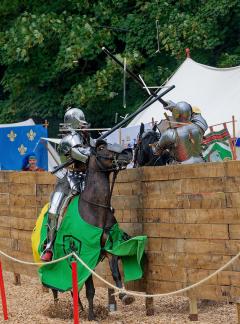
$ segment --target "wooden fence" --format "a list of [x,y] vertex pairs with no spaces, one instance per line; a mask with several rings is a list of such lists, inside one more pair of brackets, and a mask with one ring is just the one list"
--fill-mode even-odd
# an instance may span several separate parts
[[[148,266],[143,280],[131,284],[129,288],[145,291],[149,293],[158,293],[173,291],[194,283],[207,276],[223,265],[239,252],[240,248],[240,161],[230,161],[222,163],[209,163],[194,165],[178,165],[162,167],[147,167],[123,171],[119,175],[114,190],[112,202],[116,212],[116,216],[123,229],[131,235],[145,234],[149,237],[147,249]],[[49,173],[9,172],[0,171],[0,249],[20,259],[32,261],[30,236],[37,216],[42,206],[47,202],[55,180]],[[194,299],[226,300],[235,302],[239,302],[240,290],[240,261],[237,262],[202,286],[189,292],[188,296]],[[7,261],[3,259],[5,266],[10,270],[17,273],[36,274],[36,269]],[[98,273],[111,281],[108,264],[104,261],[97,269]]]

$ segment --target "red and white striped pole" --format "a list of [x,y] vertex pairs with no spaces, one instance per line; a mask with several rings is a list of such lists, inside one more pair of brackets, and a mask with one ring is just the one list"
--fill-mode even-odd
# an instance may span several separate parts
[[71,263],[72,267],[72,278],[73,296],[73,310],[74,320],[74,324],[79,324],[79,313],[78,296],[78,286],[77,269],[77,263],[78,262],[74,261]]
[[2,269],[2,265],[0,260],[0,290],[1,294],[2,306],[4,318],[4,320],[8,320],[8,316],[7,307],[6,297],[4,283]]

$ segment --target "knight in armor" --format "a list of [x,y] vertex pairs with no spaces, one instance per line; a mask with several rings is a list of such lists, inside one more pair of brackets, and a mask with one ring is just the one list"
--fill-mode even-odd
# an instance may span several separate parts
[[[195,106],[191,107],[191,114],[190,121],[194,124],[198,126],[200,131],[202,133],[202,137],[208,128],[208,125],[205,119],[202,117],[201,112],[199,108]],[[168,106],[165,107],[165,109],[170,111],[173,112],[174,106],[175,108],[177,104],[171,101],[168,101]]]
[[[86,168],[86,163],[90,154],[90,143],[91,139],[86,131],[84,131],[84,128],[88,127],[88,123],[86,122],[84,114],[82,110],[78,108],[69,108],[64,115],[64,124],[66,128],[66,132],[61,141],[58,149],[60,156],[64,156],[70,158],[74,161],[71,169],[64,168],[56,172],[57,180],[54,191],[51,195],[50,204],[48,214],[48,222],[47,241],[46,246],[41,256],[41,260],[47,262],[52,260],[53,252],[53,246],[57,230],[65,209],[74,195],[80,194],[84,187],[84,179]],[[83,131],[78,132],[77,129],[83,129]]]
[[174,123],[172,123],[170,128],[163,132],[161,137],[159,141],[152,147],[154,154],[160,155],[165,149],[169,149],[176,162],[184,164],[199,163],[204,162],[202,157],[201,146],[202,138],[204,133],[208,127],[206,122],[202,116],[198,113],[193,113],[191,105],[186,102],[179,102],[176,104],[172,103],[167,107],[172,113]]

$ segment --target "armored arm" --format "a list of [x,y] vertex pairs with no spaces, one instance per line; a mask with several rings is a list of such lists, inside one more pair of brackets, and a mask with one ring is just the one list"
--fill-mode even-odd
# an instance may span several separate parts
[[59,147],[59,153],[69,157],[74,160],[81,161],[81,162],[86,163],[87,160],[90,154],[90,148],[88,147],[84,147],[83,140],[81,136],[76,132],[71,132],[71,133],[65,136],[61,141]]
[[173,109],[176,105],[177,104],[170,100],[168,101],[167,102],[167,106],[164,107],[165,110],[169,110],[171,113]]
[[87,160],[90,155],[90,149],[89,147],[85,148],[81,147],[73,147],[70,152],[70,156],[75,160],[80,161],[84,163],[86,163]]
[[206,121],[202,116],[202,115],[198,113],[194,113],[193,111],[191,118],[191,122],[199,127],[201,132],[203,136],[204,134],[208,128],[208,125]]
[[174,144],[176,143],[177,135],[175,130],[173,129],[169,129],[164,132],[163,132],[161,137],[159,141],[152,147],[154,155],[160,155],[162,151],[169,148]]

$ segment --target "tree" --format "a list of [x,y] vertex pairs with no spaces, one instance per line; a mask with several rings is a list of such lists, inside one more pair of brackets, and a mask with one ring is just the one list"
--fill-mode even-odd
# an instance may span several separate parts
[[[177,67],[184,59],[184,49],[190,46],[192,55],[199,62],[223,67],[240,64],[239,53],[240,5],[238,0],[191,0],[171,1],[157,0],[153,1],[135,0],[100,0],[92,2],[85,0],[74,0],[70,1],[60,0],[51,1],[39,0],[15,0],[10,2],[5,0],[0,3],[0,75],[2,88],[0,95],[1,122],[11,122],[30,117],[37,119],[49,119],[52,124],[57,123],[63,116],[66,107],[70,105],[82,107],[93,126],[113,126],[115,112],[125,113],[122,103],[123,83],[123,75],[118,66],[103,54],[101,47],[106,46],[122,60],[126,57],[129,68],[142,75],[147,84],[161,84]],[[127,113],[132,111],[148,97],[133,81],[127,78]],[[155,53],[157,48],[156,33],[156,19],[159,23],[160,53]]]

